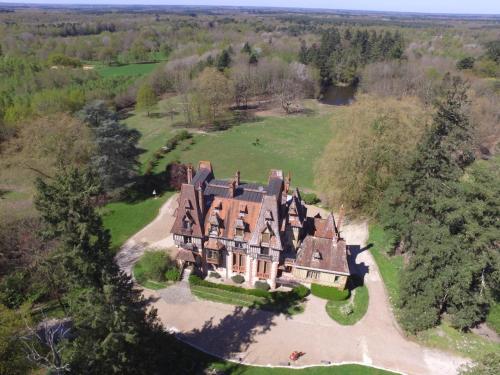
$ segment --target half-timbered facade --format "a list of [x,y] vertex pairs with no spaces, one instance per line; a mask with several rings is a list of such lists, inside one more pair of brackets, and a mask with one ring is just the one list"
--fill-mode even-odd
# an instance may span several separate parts
[[345,241],[340,237],[339,230],[331,213],[326,219],[318,217],[307,217],[307,210],[297,188],[290,195],[290,177],[285,178],[281,170],[271,170],[267,185],[241,182],[239,172],[230,180],[216,180],[210,161],[201,161],[194,176],[192,166],[188,167],[187,182],[182,185],[172,231],[175,243],[179,247],[178,260],[193,263],[205,273],[216,271],[225,279],[237,274],[244,276],[246,283],[251,286],[258,280],[265,280],[274,289],[278,283],[292,284],[296,282],[309,283],[314,282],[344,288],[349,273]]

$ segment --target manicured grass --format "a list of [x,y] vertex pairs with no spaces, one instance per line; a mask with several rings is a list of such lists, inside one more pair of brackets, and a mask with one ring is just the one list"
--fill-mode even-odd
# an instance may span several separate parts
[[112,237],[112,249],[116,251],[124,242],[154,219],[157,215],[160,208],[173,193],[167,192],[157,199],[152,198],[134,203],[124,202],[114,202],[105,206],[101,211],[105,228],[109,229]]
[[191,290],[194,295],[200,298],[217,302],[235,305],[240,306],[250,307],[255,304],[264,303],[266,302],[266,298],[249,295],[218,289],[197,285],[196,286],[192,285]]
[[403,256],[389,256],[388,251],[390,247],[390,238],[379,224],[370,224],[368,243],[372,245],[370,251],[376,262],[385,285],[391,302],[394,306],[399,297],[399,274],[403,267]]
[[[368,308],[369,296],[367,287],[363,285],[358,287],[353,291],[350,299],[346,301],[329,301],[326,305],[326,310],[329,316],[340,324],[345,325],[352,325],[356,323],[365,315]],[[352,303],[352,313],[345,315],[341,312],[341,307]]]
[[332,136],[330,116],[310,116],[300,115],[288,117],[269,117],[257,122],[241,124],[228,130],[206,134],[199,134],[194,137],[191,144],[182,144],[175,150],[167,155],[160,164],[158,168],[163,168],[169,161],[177,159],[183,162],[190,162],[197,166],[198,160],[211,160],[217,177],[226,178],[234,175],[236,170],[240,170],[243,181],[267,182],[268,174],[270,169],[281,169],[286,173],[291,172],[293,185],[313,189],[314,185],[314,163],[321,155],[326,144]]
[[105,78],[111,77],[126,76],[137,76],[146,75],[152,72],[156,67],[159,63],[140,63],[136,64],[129,64],[117,66],[98,65],[94,68],[99,74]]
[[293,315],[304,311],[302,304],[304,298],[308,295],[309,291],[306,287],[302,286],[295,287],[292,291],[287,292],[279,291],[271,292],[260,289],[249,289],[232,285],[215,283],[200,279],[198,276],[191,275],[189,280],[192,293],[198,297],[216,302],[224,303],[239,306],[249,307]]
[[499,334],[500,334],[500,303],[496,303],[491,306],[491,307],[486,319],[487,325],[493,329]]
[[345,289],[346,290],[341,290],[337,288],[313,283],[311,285],[311,294],[323,299],[337,301],[342,301],[346,300],[349,296],[349,290]]

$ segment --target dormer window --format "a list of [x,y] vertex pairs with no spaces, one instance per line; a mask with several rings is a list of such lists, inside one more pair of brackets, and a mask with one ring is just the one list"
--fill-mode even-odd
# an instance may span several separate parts
[[313,253],[313,260],[318,260],[318,261],[322,259],[321,253],[317,250]]
[[212,224],[211,223],[210,230],[210,235],[218,235],[218,225]]
[[261,242],[266,243],[270,243],[270,237],[271,237],[269,232],[264,232],[263,231],[262,236]]
[[235,236],[238,237],[243,237],[244,233],[244,230],[241,228],[236,228],[235,231]]
[[188,230],[192,229],[192,220],[189,215],[188,213],[184,216],[183,221],[183,229],[187,229]]

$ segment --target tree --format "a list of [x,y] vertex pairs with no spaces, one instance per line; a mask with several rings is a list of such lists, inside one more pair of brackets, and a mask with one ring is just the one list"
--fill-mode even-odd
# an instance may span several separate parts
[[87,124],[94,134],[96,150],[92,156],[90,163],[100,178],[103,188],[107,191],[126,187],[133,183],[135,178],[138,174],[139,163],[138,158],[141,152],[137,145],[141,135],[137,130],[127,128],[118,122],[116,113],[109,110],[104,102],[100,101],[95,101],[85,106],[78,114],[81,119]]
[[249,55],[252,53],[252,49],[248,41],[246,41],[241,51],[243,53],[245,53]]
[[217,56],[216,62],[216,66],[218,70],[222,72],[225,69],[229,67],[231,63],[231,58],[230,54],[228,50],[224,49],[221,53],[221,54]]
[[30,364],[26,359],[25,353],[21,342],[18,338],[25,327],[25,322],[22,315],[19,311],[11,310],[0,304],[0,375],[19,375],[28,374],[32,366]]
[[207,108],[206,113],[209,121],[214,124],[227,107],[229,99],[231,98],[231,89],[229,80],[220,72],[216,69],[212,68],[205,68],[196,81],[196,90],[200,104],[205,105]]
[[465,329],[483,319],[494,296],[498,294],[500,275],[500,260],[494,233],[498,233],[500,226],[495,219],[500,214],[498,189],[493,188],[499,183],[498,174],[479,172],[473,167],[469,167],[474,159],[472,134],[473,128],[468,119],[466,86],[458,77],[445,79],[443,99],[439,102],[433,125],[424,138],[409,169],[397,179],[388,190],[380,211],[382,220],[393,235],[400,248],[408,253],[409,261],[401,276],[400,300],[402,323],[408,331],[416,332],[436,325],[444,312],[450,314],[453,324],[460,329]]
[[157,98],[152,87],[149,83],[144,83],[138,90],[136,102],[137,102],[136,107],[137,110],[146,110],[148,118],[150,116],[150,112],[152,108],[157,102]]
[[49,182],[38,179],[36,183],[37,191],[35,203],[45,224],[44,235],[48,238],[57,238],[60,242],[57,253],[61,260],[68,283],[69,312],[73,323],[72,335],[75,339],[68,343],[61,354],[62,363],[68,362],[73,373],[140,374],[155,373],[158,369],[160,345],[159,340],[163,338],[162,328],[157,319],[155,310],[147,311],[147,306],[140,292],[135,288],[131,279],[118,269],[109,246],[110,238],[108,231],[103,228],[101,219],[95,209],[95,199],[101,189],[92,171],[70,168],[61,171]]
[[474,66],[475,59],[472,57],[467,57],[460,59],[456,64],[456,68],[460,70],[468,69],[472,69]]

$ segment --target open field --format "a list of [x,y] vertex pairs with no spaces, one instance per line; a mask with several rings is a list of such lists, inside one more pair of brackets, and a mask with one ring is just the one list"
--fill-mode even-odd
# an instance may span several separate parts
[[156,67],[160,63],[139,63],[137,64],[131,64],[112,66],[102,65],[98,65],[94,68],[99,74],[105,78],[113,77],[126,76],[139,76],[146,75],[152,72]]
[[[217,177],[232,177],[238,168],[244,181],[266,182],[269,169],[282,169],[286,174],[289,170],[292,175],[292,185],[314,190],[314,163],[320,157],[325,146],[332,134],[331,115],[316,112],[311,115],[298,115],[258,118],[254,121],[237,125],[227,130],[195,135],[192,140],[185,141],[161,160],[155,170],[160,173],[168,163],[175,160],[197,164],[199,160],[211,160]],[[140,131],[143,135],[139,146],[147,151],[140,158],[144,164],[153,153],[160,148],[174,132],[170,117],[150,118],[139,112],[127,119],[126,124]],[[176,115],[173,122],[179,121]]]

